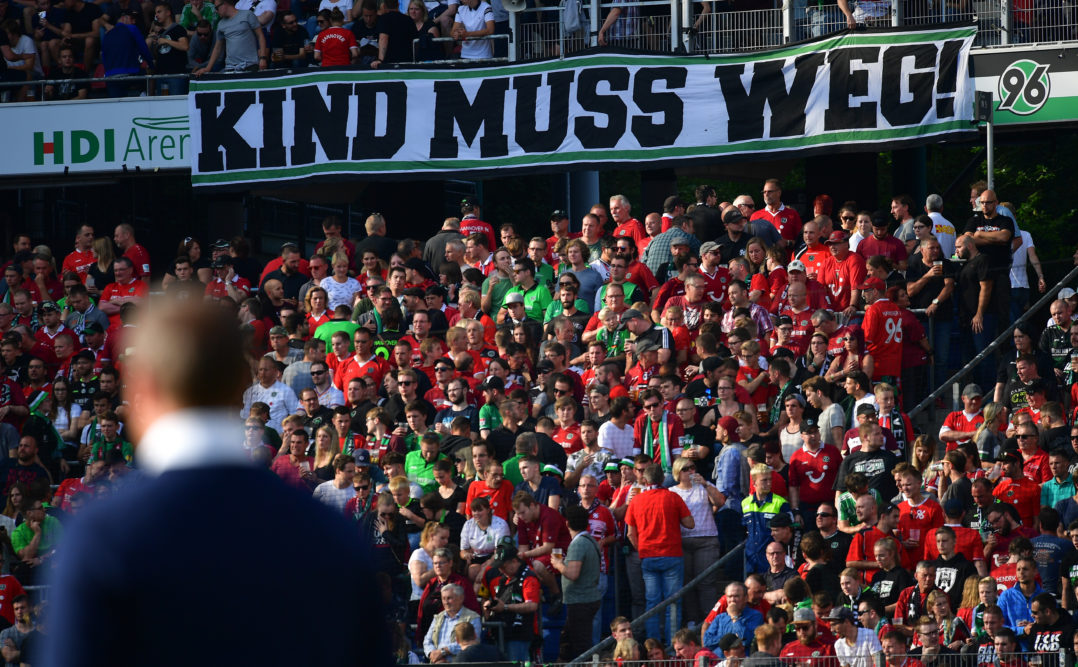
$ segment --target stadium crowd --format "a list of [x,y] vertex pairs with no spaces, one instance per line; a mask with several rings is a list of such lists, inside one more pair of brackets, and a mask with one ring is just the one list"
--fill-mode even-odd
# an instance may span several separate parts
[[[763,184],[761,206],[747,193],[720,204],[712,187],[700,186],[690,206],[674,195],[639,221],[621,194],[591,208],[573,233],[565,211],[550,215],[550,236],[524,237],[522,224],[490,225],[472,198],[428,240],[392,239],[384,215],[369,215],[363,239],[348,239],[335,216],[323,220],[324,238],[307,258],[293,242],[265,265],[251,256],[249,241],[181,239],[174,261],[156,272],[130,224],[118,224],[109,237],[82,225],[73,242],[16,235],[0,288],[0,479],[3,485],[0,653],[13,664],[46,628],[24,588],[44,582],[68,522],[77,522],[80,508],[144,473],[125,425],[140,399],[124,392],[125,339],[158,299],[197,299],[232,312],[249,341],[251,382],[238,409],[251,462],[345,516],[371,542],[399,658],[432,662],[537,659],[544,624],[562,625],[558,658],[573,659],[610,631],[617,641],[612,659],[703,657],[735,667],[743,656],[860,656],[965,651],[987,666],[1002,652],[1072,648],[1078,557],[1078,494],[1072,473],[1078,459],[1078,332],[1074,290],[1060,291],[1048,321],[1016,328],[1013,349],[984,361],[938,432],[906,414],[962,362],[974,356],[1048,287],[1031,238],[984,182],[947,218],[939,195],[928,196],[921,216],[908,196],[894,196],[887,213],[818,196],[805,216],[783,203],[779,181]],[[668,612],[646,620],[646,641],[634,639],[630,623],[743,542],[745,579],[724,587],[717,571]],[[623,586],[620,610],[612,605],[614,581]]]

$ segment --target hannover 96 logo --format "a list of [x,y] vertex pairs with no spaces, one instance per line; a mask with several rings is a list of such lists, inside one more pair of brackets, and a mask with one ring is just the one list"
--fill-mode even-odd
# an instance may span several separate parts
[[1009,111],[1018,115],[1031,115],[1040,109],[1050,96],[1050,79],[1048,73],[1049,66],[1023,59],[1011,64],[1000,77],[998,87],[1000,102],[998,109]]

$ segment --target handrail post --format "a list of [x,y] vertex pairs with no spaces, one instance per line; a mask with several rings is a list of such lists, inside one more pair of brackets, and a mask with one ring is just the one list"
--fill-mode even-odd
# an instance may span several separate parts
[[794,0],[783,0],[782,9],[783,35],[783,43],[788,44],[795,40],[793,38],[795,23]]
[[892,27],[898,27],[902,26],[905,18],[903,10],[903,0],[891,0],[891,23]]
[[682,18],[681,33],[681,41],[684,47],[685,53],[689,54],[693,52],[694,35],[688,31],[694,24],[694,19],[692,15],[692,3],[687,0],[682,0],[681,5],[681,14]]
[[670,18],[670,52],[675,52],[678,50],[680,33],[680,13],[678,10],[679,0],[669,0]]
[[517,50],[519,42],[518,35],[518,12],[509,12],[508,58],[510,62],[516,62],[518,58]]
[[595,36],[595,40],[594,44],[598,45],[597,36],[601,25],[600,6],[600,0],[591,0],[590,5],[590,28],[587,46],[592,46],[592,36]]
[[1012,0],[999,0],[1000,4],[1000,43],[1006,45],[1011,43],[1012,29],[1012,15],[1011,11],[1013,3]]

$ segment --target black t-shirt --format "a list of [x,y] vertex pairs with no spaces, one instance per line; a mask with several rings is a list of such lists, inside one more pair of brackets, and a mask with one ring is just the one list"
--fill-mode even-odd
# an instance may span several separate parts
[[743,232],[736,241],[730,238],[729,234],[723,235],[714,241],[720,245],[720,259],[723,264],[727,264],[733,258],[744,256],[748,241],[750,237]]
[[1069,585],[1065,587],[1064,594],[1064,599],[1068,604],[1068,606],[1073,607],[1076,601],[1074,592],[1074,588],[1078,583],[1078,550],[1072,550],[1064,555],[1061,562],[1060,571],[1061,576],[1067,578]]
[[[185,72],[187,64],[187,53],[183,51],[158,41],[153,49],[154,63],[155,72],[161,74],[176,74]],[[174,41],[187,38],[187,31],[178,24],[174,23],[169,27],[161,32],[161,37]]]
[[385,60],[390,63],[401,62],[410,62],[412,58],[412,40],[415,34],[415,24],[408,16],[399,12],[390,11],[378,17],[376,26],[378,34],[388,34],[388,42]]
[[[924,309],[931,305],[933,299],[937,298],[943,289],[946,278],[956,279],[957,270],[955,264],[949,260],[942,259],[943,276],[929,279],[923,288],[915,295],[910,295],[911,308],[918,309]],[[910,257],[906,274],[907,285],[916,282],[922,278],[932,267],[924,264],[919,253]],[[953,304],[952,299],[946,301],[941,301],[934,316],[936,320],[943,321],[953,320]]]
[[[308,34],[304,25],[299,25],[295,31],[290,31],[286,29],[282,28],[274,30],[270,40],[270,45],[272,49],[281,49],[285,55],[296,56],[302,51],[305,45],[309,40]],[[298,61],[290,60],[282,64],[288,67],[295,67]]]
[[845,478],[850,472],[862,472],[868,479],[869,487],[877,490],[883,499],[890,499],[897,495],[897,488],[891,472],[898,462],[898,458],[886,451],[881,449],[871,453],[861,449],[846,457],[842,462],[833,488],[838,491],[846,491]]
[[[379,37],[378,24],[368,27],[364,21],[361,19],[353,22],[352,29],[360,49],[360,57],[366,56],[377,58]],[[442,261],[442,255],[439,255],[436,261]]]
[[[1006,244],[976,242],[980,252],[988,256],[990,265],[995,274],[1004,277],[1008,277],[1012,261],[1011,245],[1009,240]],[[977,213],[966,222],[964,233],[974,233],[978,231],[986,231],[991,232],[1005,230],[1010,231],[1012,241],[1018,234],[1015,223],[1009,217],[999,214],[990,220],[986,219],[982,213]]]
[[988,256],[984,254],[979,254],[964,265],[960,271],[957,289],[958,293],[959,314],[963,321],[969,322],[977,312],[981,287],[980,282],[991,281],[991,295],[986,315],[998,312],[994,306],[998,292],[996,283],[1000,282],[990,270]]
[[1066,616],[1066,611],[1058,609],[1059,617],[1055,623],[1049,624],[1034,623],[1027,639],[1029,650],[1039,653],[1043,652],[1056,653],[1062,648],[1066,650],[1069,656],[1073,650],[1073,636],[1074,632],[1072,623]]
[[902,591],[911,586],[915,585],[915,581],[911,574],[900,566],[886,572],[880,571],[873,578],[871,589],[885,607],[896,603]]
[[[10,44],[8,36],[6,30],[0,30],[0,46],[9,46]],[[4,58],[0,58],[0,72],[3,72],[7,70],[7,63]]]
[[976,567],[961,554],[956,554],[950,561],[946,560],[941,556],[931,562],[936,566],[936,576],[935,585],[949,595],[953,609],[959,609],[965,582],[968,578],[977,575]]
[[102,16],[103,12],[99,5],[88,2],[84,2],[82,8],[78,11],[70,10],[66,10],[64,14],[64,22],[71,24],[72,32],[76,34],[91,32],[93,28],[93,22]]
[[852,542],[853,536],[838,530],[831,537],[823,537],[820,530],[809,531],[820,535],[830,550],[832,563],[841,563],[848,553]]
[[84,82],[73,83],[66,83],[67,80],[88,78],[87,72],[76,66],[69,72],[64,72],[62,68],[58,67],[49,70],[49,78],[57,80],[62,80],[66,82],[54,84],[53,99],[60,100],[68,100],[76,98],[82,90],[89,90],[89,84]]
[[[831,594],[832,599],[836,599],[841,592],[839,585],[839,578],[840,566],[835,564],[835,562],[819,563],[808,570],[805,575],[805,581],[809,586],[812,592],[826,591]],[[842,563],[841,559],[838,563]]]
[[710,449],[709,453],[705,458],[697,459],[695,463],[698,474],[710,480],[716,454],[715,443],[715,432],[699,424],[686,428],[681,445],[686,448],[696,444]]

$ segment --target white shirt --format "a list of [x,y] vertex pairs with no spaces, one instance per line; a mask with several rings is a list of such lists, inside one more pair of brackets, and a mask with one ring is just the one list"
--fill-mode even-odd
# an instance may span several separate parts
[[318,392],[318,398],[320,405],[324,407],[331,408],[344,405],[345,401],[343,393],[334,386],[331,383],[325,392],[319,392],[316,386],[314,391]]
[[147,474],[158,475],[169,470],[224,465],[251,465],[250,459],[243,447],[244,437],[244,422],[230,411],[220,410],[181,410],[164,416],[155,421],[144,435],[137,448],[136,458],[139,468]]
[[874,663],[873,656],[882,652],[882,647],[876,633],[869,629],[863,628],[857,628],[857,635],[854,646],[850,646],[845,638],[838,638],[834,644],[835,653],[840,667],[871,667]]
[[933,227],[932,231],[941,246],[943,257],[949,258],[955,253],[956,231],[954,225],[949,221],[939,212],[930,212],[927,216],[933,220]]
[[461,530],[460,543],[460,549],[471,549],[476,555],[481,556],[492,554],[501,538],[510,535],[509,526],[505,520],[492,514],[490,526],[485,530],[480,527],[474,517],[467,520]]
[[277,4],[276,0],[248,0],[238,0],[236,3],[236,9],[252,11],[257,19],[267,12],[276,14],[277,8]]
[[1010,271],[1010,283],[1012,288],[1029,288],[1027,265],[1029,249],[1035,247],[1031,235],[1025,231],[1020,231],[1022,243],[1012,254],[1012,263]]
[[624,428],[619,429],[611,420],[600,426],[597,438],[598,446],[613,453],[618,460],[633,456],[634,434],[632,423],[627,422]]
[[280,432],[283,419],[289,415],[297,413],[299,409],[299,402],[295,392],[288,386],[279,380],[267,388],[256,382],[243,393],[243,409],[241,417],[245,417],[250,412],[251,406],[254,402],[263,402],[269,406],[269,419],[266,425]]
[[[464,25],[466,31],[473,32],[485,30],[487,21],[494,22],[493,10],[487,2],[481,1],[475,10],[465,5],[460,5],[454,21]],[[491,40],[470,40],[463,42],[461,49],[461,58],[465,60],[491,58],[493,54]]]

